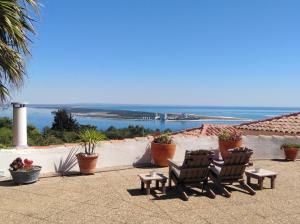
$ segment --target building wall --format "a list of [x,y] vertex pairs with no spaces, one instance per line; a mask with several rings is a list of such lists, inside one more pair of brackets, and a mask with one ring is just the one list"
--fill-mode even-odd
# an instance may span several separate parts
[[[66,146],[44,147],[39,148],[0,150],[0,175],[9,176],[8,168],[10,163],[17,157],[26,158],[33,160],[35,164],[42,165],[42,173],[50,173],[60,171],[64,171],[68,169],[71,160],[75,161],[74,166],[69,170],[78,171],[78,167],[74,155],[77,150],[81,151],[80,146],[72,145]],[[103,168],[121,166],[144,165],[151,164],[150,144],[152,140],[152,137],[139,138],[116,141],[106,141],[97,146],[96,151],[100,156],[97,164],[97,168],[101,169]],[[244,145],[254,150],[254,154],[253,159],[284,159],[284,153],[280,150],[280,146],[284,143],[296,143],[300,144],[300,137],[294,137],[290,136],[286,137],[280,136],[243,136]],[[218,141],[217,137],[208,137],[204,136],[198,137],[177,135],[174,138],[177,148],[174,160],[180,161],[184,159],[185,150],[210,149],[217,151],[218,145]],[[297,157],[300,158],[300,152]]]

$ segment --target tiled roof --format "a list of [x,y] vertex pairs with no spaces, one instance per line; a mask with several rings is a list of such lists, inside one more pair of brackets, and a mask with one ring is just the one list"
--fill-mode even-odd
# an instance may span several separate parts
[[286,134],[295,135],[299,135],[300,133],[300,112],[296,112],[298,113],[294,113],[275,117],[264,120],[256,121],[242,124],[235,126],[237,128],[241,130],[255,131],[264,132],[270,132]]
[[238,131],[234,126],[230,125],[212,124],[203,124],[201,127],[197,128],[189,129],[182,131],[180,131],[173,134],[176,134],[190,136],[216,136],[220,134],[223,130],[226,130],[230,132],[234,132]]

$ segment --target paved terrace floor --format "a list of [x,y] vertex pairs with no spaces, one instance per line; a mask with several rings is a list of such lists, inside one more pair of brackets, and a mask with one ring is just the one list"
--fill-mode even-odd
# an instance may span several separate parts
[[[189,191],[190,199],[186,202],[179,199],[175,190],[169,190],[166,197],[160,194],[147,196],[141,193],[139,189],[140,185],[137,174],[150,171],[147,169],[132,169],[99,173],[91,176],[56,177],[50,178],[43,178],[33,185],[13,186],[6,182],[0,183],[0,223],[37,223],[41,224],[52,223],[171,223],[216,223],[221,224],[232,223],[279,223],[300,224],[300,162],[255,161],[255,165],[279,172],[276,182],[276,190],[269,189],[269,181],[264,182],[266,189],[257,192],[254,197],[233,189],[231,198],[226,198],[218,194],[216,199],[211,199],[194,191]],[[158,169],[166,173],[168,169]]]

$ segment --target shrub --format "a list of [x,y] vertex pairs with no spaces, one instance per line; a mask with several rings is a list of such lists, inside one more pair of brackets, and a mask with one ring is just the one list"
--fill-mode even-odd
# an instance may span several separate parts
[[12,145],[13,134],[11,128],[3,127],[1,128],[0,129],[0,144],[4,145],[6,149],[6,147],[11,147]]
[[68,114],[66,110],[62,109],[61,109],[56,112],[55,113],[54,119],[51,130],[62,131],[78,131],[80,126],[79,125],[75,118],[71,115],[73,114]]

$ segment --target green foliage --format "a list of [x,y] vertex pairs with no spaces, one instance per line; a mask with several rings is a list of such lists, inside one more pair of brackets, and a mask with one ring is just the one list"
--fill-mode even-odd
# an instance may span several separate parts
[[112,126],[105,131],[104,132],[105,135],[110,139],[119,139],[130,138],[147,136],[153,133],[154,131],[150,129],[145,129],[144,127],[140,126],[128,126],[128,128],[124,128],[118,129]]
[[51,129],[57,131],[79,131],[80,126],[76,120],[72,115],[73,114],[68,114],[66,110],[62,109],[59,109],[55,114],[53,123]]
[[159,144],[172,144],[173,142],[173,141],[170,135],[168,134],[165,134],[158,136],[154,138],[153,142]]
[[6,117],[2,117],[1,119],[0,117],[0,128],[4,127],[11,128],[12,128],[12,120],[10,118]]
[[12,142],[13,136],[12,130],[11,128],[3,127],[1,128],[0,129],[0,145],[1,143],[4,147],[5,148],[10,147],[12,146]]
[[37,12],[38,6],[36,0],[25,0],[21,1],[17,0],[0,0],[0,102],[6,101],[9,96],[9,92],[10,88],[18,88],[23,82],[25,74],[25,62],[24,57],[31,54],[28,46],[30,41],[29,34],[35,34],[32,24],[33,20],[30,16],[33,12]]
[[241,133],[236,131],[232,132],[230,132],[227,130],[223,130],[218,136],[219,139],[225,141],[238,141],[242,140],[242,135]]
[[286,149],[290,148],[293,148],[300,149],[300,144],[283,144],[281,147],[281,149],[283,149],[288,148]]
[[106,139],[105,135],[102,133],[96,130],[92,129],[85,129],[87,130],[83,130],[79,135],[79,138],[82,143],[82,144],[85,149],[85,154],[91,155],[92,153],[93,155],[96,146],[99,142]]
[[[154,133],[159,133],[159,130],[155,130],[147,129],[141,126],[129,126],[125,128],[118,129],[112,126],[103,132],[97,131],[96,127],[91,125],[80,125],[75,122],[77,128],[78,126],[78,131],[55,130],[46,126],[43,131],[39,131],[36,127],[32,125],[28,125],[27,129],[28,137],[28,146],[38,146],[57,145],[67,143],[81,142],[84,140],[84,136],[88,136],[88,131],[92,135],[100,136],[100,140],[107,139],[123,139],[128,138],[141,137],[156,134]],[[12,147],[12,136],[13,138],[12,129],[12,120],[8,118],[0,118],[0,148],[5,148]],[[165,132],[170,132],[170,130],[166,130]],[[82,134],[87,131],[86,135]],[[92,151],[92,147],[91,149],[86,151]]]

